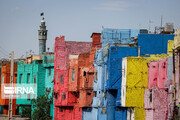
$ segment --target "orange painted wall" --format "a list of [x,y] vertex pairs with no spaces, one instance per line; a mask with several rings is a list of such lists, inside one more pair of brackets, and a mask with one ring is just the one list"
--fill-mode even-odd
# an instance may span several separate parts
[[[4,75],[4,83],[10,83],[10,70],[11,66],[10,62],[6,63],[5,63],[1,65],[1,85],[3,81],[2,79]],[[3,112],[3,114],[7,115],[8,113],[8,111],[9,99],[2,99],[1,96],[1,91],[0,93],[0,105],[4,105]],[[13,83],[16,83],[17,81],[17,63],[14,63],[14,74]],[[15,115],[16,107],[16,99],[13,99],[13,115]]]
[[[78,91],[79,87],[78,72],[79,74],[78,69],[79,71],[78,66],[78,55],[77,58],[70,58],[69,61],[69,68],[70,66],[69,70],[69,74],[70,72],[69,77],[69,87],[68,85],[69,91],[70,91],[74,92],[73,91],[75,92]],[[75,73],[75,78],[73,82],[72,77],[72,73],[73,69]]]

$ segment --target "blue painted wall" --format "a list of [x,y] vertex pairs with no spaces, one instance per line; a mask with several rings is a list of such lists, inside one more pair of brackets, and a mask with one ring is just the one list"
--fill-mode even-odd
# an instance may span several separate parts
[[106,66],[105,61],[104,63],[103,51],[101,48],[100,50],[96,52],[95,57],[94,65],[97,72],[97,80],[94,80],[93,87],[93,92],[96,93],[96,96],[93,96],[92,108],[93,107],[104,106],[104,101],[105,97],[104,99],[103,94],[105,91],[104,87],[105,85],[106,80],[105,82],[106,77],[105,79],[106,76],[104,75]]
[[114,44],[112,43],[118,43],[125,44],[134,43],[134,41],[131,41],[136,37],[137,37],[139,33],[147,33],[148,31],[146,30],[142,31],[144,30],[132,29],[112,29],[107,28],[103,29],[103,30],[101,34],[101,38],[102,48],[105,48],[106,44],[109,43],[110,43],[110,46]]
[[139,34],[138,37],[138,48],[140,45],[141,49],[141,55],[144,56],[147,54],[160,54],[165,53],[166,55],[167,51],[167,48],[168,40],[172,40],[174,39],[174,35],[158,34]]
[[98,120],[107,120],[107,111],[104,113],[103,114],[102,109],[106,109],[107,110],[107,108],[105,108],[99,107],[98,110]]
[[137,50],[137,48],[135,47],[120,47],[112,46],[109,50],[108,68],[108,76],[107,85],[107,89],[121,89],[122,75],[122,58],[129,56],[136,56],[138,55]]
[[126,120],[127,118],[127,108],[120,107],[116,107],[115,110],[115,119],[113,120]]
[[82,120],[99,120],[98,117],[98,108],[88,107],[84,107],[86,108],[82,108]]

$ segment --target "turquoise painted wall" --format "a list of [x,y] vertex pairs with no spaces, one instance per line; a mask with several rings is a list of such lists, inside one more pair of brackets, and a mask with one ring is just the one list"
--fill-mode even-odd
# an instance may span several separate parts
[[[37,85],[37,97],[44,94],[45,90],[44,87],[45,89],[45,69],[41,63],[40,61],[33,61],[33,63],[31,64],[24,64],[23,60],[18,62],[17,77],[17,83],[28,83],[28,73],[30,76],[30,83],[36,83]],[[17,99],[16,102],[16,104],[23,105],[31,105],[31,101],[26,99]]]
[[[45,90],[45,68],[43,66],[42,61],[33,61],[33,63],[31,64],[26,64],[22,61],[20,61],[18,62],[17,75],[17,83],[28,83],[28,73],[30,76],[30,83],[36,83],[37,85],[37,97],[44,94]],[[21,113],[22,109],[21,111],[21,105],[31,105],[32,107],[31,101],[27,99],[16,99],[16,104],[19,104],[20,105],[19,109],[19,113]],[[31,106],[32,110],[33,112],[33,109]]]
[[[54,77],[54,56],[43,56],[43,66],[45,69],[45,87],[46,89],[50,89],[51,91],[50,96],[52,96],[53,92],[53,84],[52,80]],[[54,97],[53,99],[53,103],[50,107],[50,115],[52,116],[53,120],[54,120]]]
[[[17,83],[23,83],[28,83],[28,73],[30,76],[30,83],[37,83],[37,97],[41,96],[39,95],[44,95],[46,89],[50,89],[51,91],[50,96],[52,96],[53,92],[53,85],[52,80],[54,77],[54,56],[43,56],[43,60],[41,61],[33,61],[33,63],[31,64],[26,64],[22,61],[20,61],[18,62],[17,79]],[[16,102],[18,104],[21,106],[22,105],[32,105],[30,100],[24,99],[17,99]],[[54,120],[54,101],[53,99],[53,103],[50,107],[50,113]],[[21,107],[19,107],[19,112],[21,112]],[[22,82],[21,82],[21,78],[22,78]],[[32,106],[32,110],[33,112],[33,108]]]

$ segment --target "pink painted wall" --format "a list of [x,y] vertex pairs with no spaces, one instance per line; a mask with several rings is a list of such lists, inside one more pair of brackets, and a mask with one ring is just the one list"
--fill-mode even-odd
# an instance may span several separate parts
[[164,88],[164,81],[168,80],[167,79],[167,73],[168,63],[168,59],[162,59],[158,61],[159,65],[158,66],[158,75],[157,86],[160,88]]
[[164,90],[157,89],[153,89],[152,95],[153,101],[153,108],[157,109],[161,109],[161,108],[165,110],[166,109],[167,111],[168,99],[168,93]]
[[164,83],[167,79],[167,69],[168,65],[167,62],[168,64],[168,59],[160,59],[162,60],[150,62],[149,65],[149,74],[148,78],[149,76],[148,84],[148,88],[151,88],[157,86],[159,88],[164,88]]
[[148,74],[149,72],[148,79],[149,79],[148,82],[148,88],[151,88],[157,86],[158,74],[158,61],[152,61],[154,62],[150,62],[149,65],[149,70]]
[[152,109],[148,109],[146,110],[145,111],[145,120],[153,120],[154,116],[154,114],[153,116],[154,110]]
[[[152,91],[150,89],[146,89],[144,94],[144,107],[145,109],[153,109],[153,102],[150,102],[150,94],[152,94],[152,92],[149,91]],[[151,95],[152,96],[152,95]],[[151,98],[152,98],[152,97]]]
[[173,98],[173,94],[172,93],[168,93],[168,119],[172,119],[173,117],[174,103],[173,99],[174,100]]
[[145,112],[145,116],[146,120],[167,120],[168,116],[168,94],[165,90],[157,88],[152,88],[154,89],[146,89],[145,91],[144,106]]
[[167,120],[167,109],[155,109],[153,115],[153,119],[151,120]]

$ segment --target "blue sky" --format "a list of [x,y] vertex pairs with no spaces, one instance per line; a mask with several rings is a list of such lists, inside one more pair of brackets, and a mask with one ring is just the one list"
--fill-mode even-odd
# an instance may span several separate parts
[[4,57],[7,58],[12,50],[15,52],[15,57],[25,56],[27,51],[33,50],[35,54],[38,54],[38,31],[41,19],[40,14],[43,11],[45,15],[45,19],[48,31],[47,47],[49,47],[51,52],[53,50],[54,42],[54,38],[65,34],[65,39],[69,41],[91,41],[90,35],[94,32],[101,32],[102,26],[106,28],[133,29],[145,28],[148,29],[149,27],[149,20],[153,21],[150,25],[150,29],[153,30],[155,26],[160,26],[160,19],[163,15],[163,26],[167,22],[173,22],[176,29],[180,27],[180,13],[179,15],[180,7],[180,0],[0,0],[0,59]]

